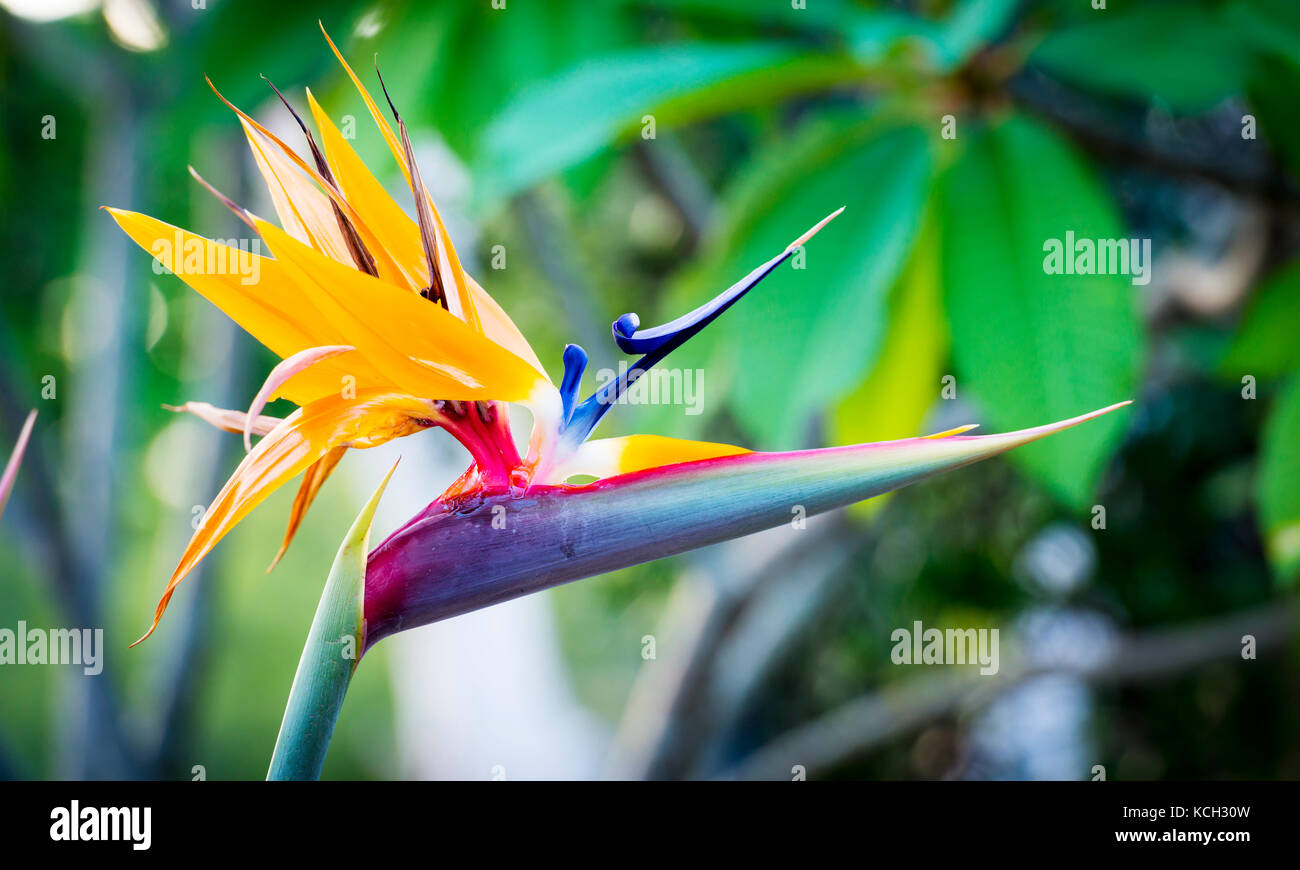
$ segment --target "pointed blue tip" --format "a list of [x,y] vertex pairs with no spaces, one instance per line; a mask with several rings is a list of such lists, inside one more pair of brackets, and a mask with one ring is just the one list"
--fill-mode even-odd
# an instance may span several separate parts
[[[742,297],[843,210],[842,208],[822,220],[779,254],[757,268],[708,302],[687,314],[660,326],[642,329],[637,315],[633,313],[624,314],[612,323],[612,333],[619,348],[626,353],[644,355],[620,377],[601,385],[593,395],[575,407],[570,396],[564,393],[566,438],[577,444],[586,439],[612,404],[643,374],[703,329]],[[569,349],[566,348],[566,364],[565,385],[569,384]],[[585,352],[582,356],[582,366],[586,364]]]
[[791,256],[794,249],[788,248],[703,305],[684,315],[660,326],[641,329],[638,315],[631,313],[625,314],[613,323],[613,336],[622,351],[632,354],[654,354],[661,351],[661,356],[680,346],[708,325],[741,298],[779,265]]

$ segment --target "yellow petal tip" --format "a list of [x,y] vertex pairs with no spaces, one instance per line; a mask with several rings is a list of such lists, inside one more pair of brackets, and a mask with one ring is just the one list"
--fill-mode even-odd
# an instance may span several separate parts
[[940,432],[928,435],[922,437],[929,439],[940,439],[964,433],[972,430],[978,428],[979,424],[968,424]]

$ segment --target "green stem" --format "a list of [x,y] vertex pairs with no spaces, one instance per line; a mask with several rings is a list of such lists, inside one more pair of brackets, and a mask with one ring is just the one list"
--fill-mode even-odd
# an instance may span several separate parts
[[391,469],[355,521],[339,550],[324,588],[293,682],[267,776],[267,780],[315,780],[319,778],[338,715],[364,643],[364,591],[369,532],[375,510],[392,473]]

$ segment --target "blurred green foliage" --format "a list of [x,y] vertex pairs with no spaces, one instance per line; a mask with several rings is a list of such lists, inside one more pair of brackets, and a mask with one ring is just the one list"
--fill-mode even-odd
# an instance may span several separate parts
[[[1124,238],[1115,210],[1087,166],[1052,131],[1024,118],[1014,117],[987,131],[978,130],[944,183],[942,259],[954,359],[962,383],[974,390],[1003,428],[1029,427],[1044,417],[1065,418],[1085,407],[1102,406],[1115,398],[1135,394],[1142,344],[1133,290],[1125,276],[1089,275],[1065,282],[1043,270],[1043,240],[1063,237],[1068,229],[1081,239]],[[1076,508],[1086,508],[1103,465],[1126,425],[1120,420],[1105,420],[1080,435],[1068,432],[1017,452],[1017,459]]]

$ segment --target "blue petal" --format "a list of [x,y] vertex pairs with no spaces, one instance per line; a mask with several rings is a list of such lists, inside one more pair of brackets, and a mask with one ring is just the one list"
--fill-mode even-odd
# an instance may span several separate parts
[[564,373],[560,389],[563,412],[563,421],[566,425],[573,414],[582,377],[588,362],[588,356],[581,346],[574,344],[567,344],[563,352]]
[[[827,223],[841,212],[841,208],[825,218],[788,246],[783,252],[752,271],[742,279],[708,302],[689,313],[661,326],[641,329],[639,318],[635,313],[624,314],[613,323],[612,330],[617,345],[626,353],[639,353],[645,355],[623,375],[603,385],[590,397],[571,411],[568,398],[566,404],[564,440],[572,447],[585,441],[607,411],[636,381],[639,377],[712,322],[804,244]],[[565,384],[569,384],[568,352],[566,348],[566,367]]]
[[625,314],[613,323],[614,338],[622,351],[632,354],[650,354],[668,345],[670,350],[684,343],[718,317],[779,265],[792,255],[794,248],[789,248],[753,271],[713,299],[689,313],[658,327],[639,329],[639,317],[633,313]]

